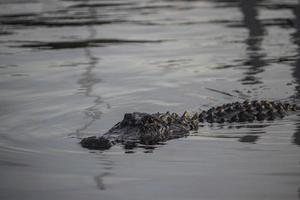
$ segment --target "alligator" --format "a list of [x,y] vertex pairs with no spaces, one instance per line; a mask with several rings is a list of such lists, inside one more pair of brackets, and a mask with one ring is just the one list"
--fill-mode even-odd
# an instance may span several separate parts
[[166,141],[177,138],[181,138],[189,135],[190,131],[197,131],[200,123],[224,123],[247,122],[270,120],[280,119],[292,112],[299,110],[299,107],[295,104],[284,102],[279,102],[263,100],[259,101],[255,100],[251,101],[247,100],[243,102],[237,102],[225,104],[205,110],[199,113],[197,112],[191,115],[186,110],[181,116],[176,113],[169,113],[171,112],[149,114],[140,112],[126,113],[122,121],[113,126],[111,129],[100,137],[94,136],[83,138],[80,142],[81,146],[93,150],[105,150],[110,148],[116,144],[123,144],[125,149],[131,149],[136,147],[139,145],[154,145],[161,144]]

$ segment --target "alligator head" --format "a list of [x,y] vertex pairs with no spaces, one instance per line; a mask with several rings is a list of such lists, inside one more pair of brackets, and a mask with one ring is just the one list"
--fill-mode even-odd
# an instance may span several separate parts
[[198,128],[198,114],[194,115],[191,119],[186,111],[181,117],[174,113],[170,114],[169,112],[165,113],[159,113],[151,114],[135,112],[133,113],[126,113],[122,121],[118,123],[102,136],[98,138],[94,136],[85,138],[80,142],[82,146],[91,149],[108,149],[116,143],[120,143],[124,144],[125,148],[132,148],[139,144],[148,145],[152,145],[172,139],[182,137],[188,134],[190,130]]

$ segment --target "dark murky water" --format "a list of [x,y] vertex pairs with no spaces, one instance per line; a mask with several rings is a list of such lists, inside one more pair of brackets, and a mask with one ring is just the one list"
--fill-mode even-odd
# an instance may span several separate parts
[[246,124],[204,125],[189,137],[171,141],[167,145],[159,146],[154,150],[139,150],[127,155],[120,146],[105,152],[91,152],[81,148],[78,143],[80,137],[102,133],[123,118],[123,113],[136,111],[153,112],[193,110],[244,99],[263,99],[300,101],[300,2],[296,0],[250,0],[201,0],[197,1],[171,0],[160,1],[150,0],[90,1],[84,0],[0,0],[0,199],[84,199],[121,199],[125,200],[156,199],[216,199],[300,199],[300,116],[294,115],[278,121]]

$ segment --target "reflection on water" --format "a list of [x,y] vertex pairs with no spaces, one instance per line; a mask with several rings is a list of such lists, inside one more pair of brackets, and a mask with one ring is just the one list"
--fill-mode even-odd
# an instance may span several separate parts
[[[84,94],[87,98],[88,97],[94,98],[93,105],[85,109],[84,113],[90,120],[81,127],[77,129],[76,128],[75,135],[79,138],[95,121],[100,119],[102,114],[102,112],[98,108],[100,104],[106,104],[106,108],[109,109],[110,107],[109,103],[104,103],[102,100],[101,96],[93,94],[93,86],[101,82],[99,78],[98,79],[93,71],[94,70],[95,70],[99,62],[99,58],[95,57],[92,53],[92,51],[87,45],[85,49],[85,54],[86,56],[89,61],[88,65],[85,71],[81,76],[81,77],[78,81],[79,85],[81,86],[80,88],[80,92]],[[88,38],[89,40],[93,40],[97,35],[97,31],[92,26],[88,26],[89,37]],[[89,7],[89,13],[91,16],[91,18],[97,19],[97,13],[95,8],[91,7]]]
[[[108,151],[91,153],[80,147],[77,140],[65,136],[69,134],[78,138],[89,135],[88,131],[95,128],[95,132],[109,128],[122,118],[124,112],[155,112],[193,110],[244,99],[262,99],[285,100],[299,102],[300,90],[300,18],[300,3],[295,0],[280,1],[274,0],[215,0],[211,1],[165,0],[158,1],[146,0],[125,0],[119,1],[85,0],[25,1],[0,1],[0,119],[1,149],[0,171],[6,176],[0,185],[0,199],[23,199],[28,194],[28,199],[63,199],[67,196],[73,199],[82,199],[87,195],[93,199],[218,199],[245,198],[254,199],[266,197],[273,199],[297,199],[299,183],[295,161],[299,160],[300,132],[299,116],[292,116],[273,122],[264,122],[221,124],[201,124],[199,131],[186,138],[170,141],[164,146],[142,146],[127,151],[117,146]],[[73,176],[61,183],[52,178],[70,175]],[[58,149],[60,153],[53,153],[48,149]]]
[[114,162],[109,159],[106,155],[102,154],[98,154],[99,156],[98,158],[102,167],[104,171],[100,174],[95,176],[94,179],[96,183],[99,190],[105,190],[107,189],[107,185],[105,183],[105,178],[112,175],[112,171],[114,164]]
[[258,74],[264,72],[263,67],[267,64],[263,61],[265,56],[262,52],[261,45],[263,37],[265,31],[263,26],[258,18],[257,4],[257,0],[240,0],[240,8],[244,18],[243,20],[245,27],[249,30],[248,37],[245,43],[247,44],[247,53],[249,58],[244,64],[249,65],[248,72],[245,72],[246,77],[242,79],[243,84],[249,84],[251,85],[261,83],[261,82],[257,76]]
[[255,143],[259,138],[259,136],[255,135],[244,135],[246,136],[242,136],[239,140],[240,142],[251,143]]
[[[266,60],[266,56],[261,47],[263,40],[263,36],[265,35],[266,31],[264,27],[266,23],[262,23],[259,18],[258,7],[259,3],[261,3],[264,1],[257,0],[249,1],[245,0],[233,1],[225,1],[221,0],[216,2],[222,2],[222,7],[238,7],[242,14],[243,18],[241,22],[234,20],[224,21],[218,21],[221,23],[228,24],[228,27],[235,28],[248,28],[248,37],[245,41],[247,51],[248,59],[238,59],[238,64],[231,64],[233,65],[226,64],[219,68],[224,69],[234,67],[241,67],[248,66],[247,70],[248,71],[244,72],[245,77],[240,80],[244,85],[254,85],[263,83],[261,79],[258,76],[259,74],[264,72],[264,67],[270,62],[275,62],[272,60]],[[216,7],[220,6],[218,3]]]
[[[42,50],[42,49],[49,50],[71,49],[78,48],[99,47],[104,47],[105,45],[133,43],[157,43],[162,41],[140,40],[131,40],[111,39],[86,39],[88,40],[84,40],[80,41],[81,40],[74,41],[70,41],[50,42],[43,42],[35,41],[27,42],[25,41],[26,44],[19,45],[18,47],[23,48],[30,48]],[[15,42],[19,42],[21,41],[17,41]]]
[[[235,123],[213,124],[207,124],[207,123],[200,125],[200,127],[198,131],[194,133],[191,133],[191,136],[196,137],[220,138],[235,139],[240,142],[244,143],[255,144],[262,136],[268,132],[266,130],[270,127],[274,126],[275,125],[271,122],[249,122],[245,123]],[[277,125],[282,126],[278,122]],[[286,122],[282,122],[283,124]]]
[[[297,48],[298,58],[294,64],[294,66],[293,75],[297,84],[296,87],[296,92],[295,96],[299,103],[300,99],[300,0],[295,8],[293,8],[293,13],[295,17],[295,31],[292,35],[292,39],[297,46]],[[300,124],[299,120],[296,123],[297,128],[295,134],[294,132],[293,141],[295,144],[300,146]],[[298,118],[299,119],[300,119],[300,114]]]
[[16,167],[30,167],[30,165],[28,164],[26,164],[18,162],[8,161],[4,160],[0,160],[0,166]]
[[105,173],[101,173],[100,175],[95,176],[95,180],[98,188],[100,190],[105,190],[106,188],[105,183],[104,185],[104,181],[103,179],[107,176],[111,175],[111,173],[107,172],[103,172]]

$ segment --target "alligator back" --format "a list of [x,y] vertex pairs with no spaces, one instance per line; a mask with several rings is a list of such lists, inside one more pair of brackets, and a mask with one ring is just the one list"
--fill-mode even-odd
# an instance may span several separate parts
[[274,120],[285,116],[290,113],[296,112],[299,108],[294,104],[269,101],[262,100],[264,101],[247,101],[230,103],[204,110],[200,113],[195,113],[191,116],[186,110],[181,116],[175,113],[159,113],[151,114],[135,112],[133,113],[126,113],[122,121],[113,126],[109,131],[100,137],[93,136],[82,139],[80,143],[83,147],[90,149],[108,149],[116,143],[122,143],[127,150],[135,147],[139,144],[148,145],[153,145],[176,138],[187,136],[191,130],[197,130],[199,123],[227,123],[246,122],[270,120]]

